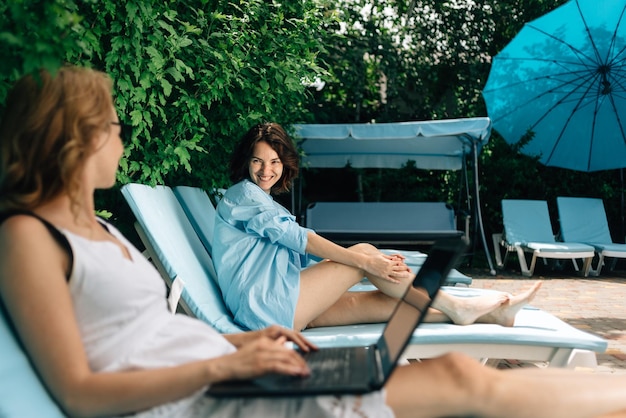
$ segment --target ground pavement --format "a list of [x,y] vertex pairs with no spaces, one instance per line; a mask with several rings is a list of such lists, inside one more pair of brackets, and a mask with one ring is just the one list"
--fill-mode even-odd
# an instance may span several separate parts
[[[519,272],[519,266],[514,266],[512,262],[505,270],[499,270],[496,276],[489,275],[487,269],[467,268],[459,267],[460,271],[472,277],[473,281],[471,287],[499,290],[515,293],[528,288],[537,280],[543,280],[543,286],[531,304],[556,316],[573,326],[604,338],[608,341],[608,348],[605,353],[597,355],[598,367],[592,370],[587,368],[578,368],[582,371],[597,373],[617,373],[626,374],[626,269],[617,269],[613,272],[604,270],[600,277],[578,277],[573,270],[556,271],[538,266],[532,278],[523,277]],[[510,360],[500,364],[499,368],[514,367],[540,367],[545,366],[540,364],[527,364]]]

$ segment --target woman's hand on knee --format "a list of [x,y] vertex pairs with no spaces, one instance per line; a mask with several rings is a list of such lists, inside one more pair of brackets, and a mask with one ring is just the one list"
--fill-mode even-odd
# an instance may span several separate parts
[[403,257],[396,255],[388,255],[381,253],[371,256],[365,269],[368,273],[387,281],[398,284],[404,279],[412,276],[412,272],[405,262]]

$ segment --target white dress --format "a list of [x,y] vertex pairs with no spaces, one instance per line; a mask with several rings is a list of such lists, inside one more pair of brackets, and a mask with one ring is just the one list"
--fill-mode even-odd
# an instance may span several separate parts
[[[60,231],[67,237],[73,251],[73,265],[69,284],[82,338],[91,368],[95,371],[114,371],[163,367],[219,356],[236,351],[234,347],[208,324],[190,317],[169,312],[165,296],[166,288],[157,270],[111,224],[106,224],[108,230],[120,240],[129,250],[132,260],[128,260],[116,244],[106,241],[92,241],[64,230]],[[377,392],[364,396],[338,396],[298,397],[271,399],[216,399],[206,396],[203,389],[194,395],[180,401],[163,405],[136,415],[143,417],[264,417],[391,417],[393,412],[384,404],[384,392]]]

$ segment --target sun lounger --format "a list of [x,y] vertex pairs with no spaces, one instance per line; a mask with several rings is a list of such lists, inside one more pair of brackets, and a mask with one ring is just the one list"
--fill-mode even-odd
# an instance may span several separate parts
[[592,265],[589,275],[598,276],[605,262],[605,258],[612,258],[611,269],[615,267],[615,263],[618,258],[626,258],[626,244],[613,242],[609,228],[603,200],[598,198],[570,197],[557,197],[557,203],[559,214],[560,233],[564,241],[581,242],[593,246],[598,256],[598,260],[595,269]]
[[[500,267],[505,267],[508,254],[516,250],[522,275],[529,277],[533,275],[537,259],[571,259],[576,270],[580,271],[576,260],[583,259],[581,271],[582,276],[588,276],[594,254],[594,247],[578,242],[560,242],[556,240],[553,231],[546,201],[539,200],[503,199],[501,203],[503,217],[504,233],[492,234],[496,263]],[[530,265],[527,265],[526,254],[531,254]],[[501,255],[500,247],[505,247],[505,256]]]
[[[238,332],[240,328],[232,319],[222,300],[220,291],[215,281],[215,272],[209,255],[171,189],[165,186],[153,187],[130,183],[122,188],[122,192],[137,219],[137,226],[149,256],[155,263],[168,284],[178,278],[186,284],[181,297],[181,302],[186,312],[205,321],[223,333]],[[429,324],[415,332],[405,358],[427,358],[455,350],[461,351],[480,359],[513,359],[549,362],[552,367],[563,367],[570,365],[578,352],[604,352],[607,346],[606,340],[576,329],[546,312],[529,306],[521,310],[515,326],[508,328],[490,324],[481,324],[462,326],[441,323]],[[343,346],[357,343],[364,345],[373,343],[381,333],[383,324],[361,324],[352,326],[324,327],[305,330],[303,334],[321,346]],[[445,290],[463,296],[473,296],[484,291],[462,287],[446,287]]]
[[14,333],[4,309],[0,308],[0,417],[7,418],[39,417],[54,418],[61,418],[65,416],[46,390],[19,343]]

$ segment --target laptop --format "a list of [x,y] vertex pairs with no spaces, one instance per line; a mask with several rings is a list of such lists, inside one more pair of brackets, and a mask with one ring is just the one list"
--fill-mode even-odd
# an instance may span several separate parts
[[207,395],[217,397],[239,397],[298,396],[332,394],[359,394],[371,392],[382,388],[393,371],[416,329],[423,321],[434,297],[442,285],[451,269],[455,267],[466,248],[466,243],[462,238],[435,241],[427,258],[403,297],[399,301],[377,342],[369,346],[323,348],[307,353],[302,353],[311,369],[311,375],[304,377],[299,377],[271,374],[256,379],[222,382],[212,385],[207,391]]

